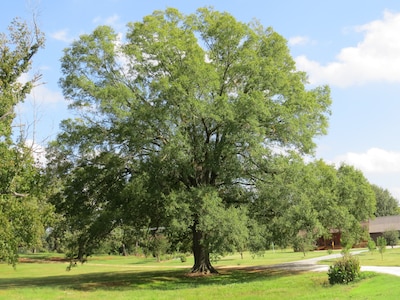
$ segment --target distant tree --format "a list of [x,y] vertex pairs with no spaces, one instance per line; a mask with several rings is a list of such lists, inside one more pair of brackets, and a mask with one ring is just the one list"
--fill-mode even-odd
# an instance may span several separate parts
[[397,200],[391,194],[387,189],[384,189],[376,185],[372,184],[371,185],[371,186],[375,194],[376,200],[376,209],[375,216],[377,217],[394,215],[398,215],[399,213],[399,204]]
[[357,243],[368,238],[368,232],[360,226],[360,222],[367,220],[372,217],[374,212],[376,209],[376,203],[373,191],[368,181],[365,177],[362,172],[349,165],[343,164],[338,168],[337,173],[338,178],[337,193],[338,201],[343,209],[337,212],[334,216],[338,225],[338,228],[342,228],[342,235],[345,236],[347,241],[353,241],[353,243]]
[[19,247],[34,247],[39,244],[44,230],[43,226],[44,218],[49,208],[44,202],[44,195],[41,189],[44,185],[41,178],[41,171],[36,165],[30,148],[26,147],[23,135],[13,140],[13,129],[12,124],[15,117],[15,106],[23,101],[40,78],[39,74],[24,83],[19,79],[30,70],[32,59],[37,52],[44,44],[44,36],[35,25],[31,28],[24,22],[18,19],[14,19],[8,29],[8,34],[0,34],[0,161],[0,259],[14,265],[17,261]]
[[[315,146],[314,137],[326,133],[331,98],[329,88],[324,86],[306,90],[307,76],[296,69],[285,39],[270,28],[265,28],[256,22],[249,25],[237,21],[231,15],[203,7],[191,15],[183,15],[174,8],[163,11],[157,11],[138,22],[129,24],[126,39],[121,41],[115,32],[108,26],[97,27],[91,34],[83,35],[66,50],[62,59],[62,77],[60,81],[65,97],[71,100],[71,108],[79,112],[80,118],[62,122],[62,132],[50,150],[53,170],[65,181],[64,187],[54,199],[60,213],[74,221],[76,232],[89,233],[81,244],[85,249],[91,240],[105,232],[121,220],[140,227],[165,227],[167,231],[190,235],[193,242],[194,264],[191,272],[207,273],[216,271],[210,263],[210,253],[224,253],[240,248],[247,236],[249,221],[248,206],[258,200],[254,193],[257,183],[276,173],[272,166],[279,147],[286,152],[311,153]],[[109,165],[99,160],[107,156],[115,162]]]
[[161,261],[162,255],[166,254],[169,248],[170,248],[170,244],[166,236],[162,234],[156,234],[152,236],[151,235],[150,246],[150,250],[151,250],[154,257],[156,257],[157,261],[159,262]]
[[357,221],[363,221],[368,220],[376,209],[376,201],[374,193],[368,181],[364,176],[362,172],[351,166],[343,164],[338,169],[339,186],[338,187],[338,195],[342,202],[348,207],[350,214],[354,216]]
[[389,244],[392,248],[396,245],[397,245],[399,238],[399,232],[400,231],[392,229],[394,230],[386,230],[383,234],[383,236],[386,240],[388,246]]
[[284,172],[274,175],[272,179],[261,183],[258,187],[260,201],[253,203],[251,210],[255,217],[263,224],[267,243],[273,242],[281,247],[298,244],[301,237],[305,237],[308,241],[316,240],[321,237],[330,238],[333,230],[339,230],[349,248],[355,243],[365,238],[366,234],[359,222],[372,217],[375,210],[373,193],[368,182],[362,173],[349,166],[343,165],[338,169],[320,160],[305,164],[301,158],[292,157],[282,158],[279,164],[281,169],[286,168]]
[[302,252],[305,257],[307,252],[317,249],[316,248],[316,240],[314,234],[311,232],[299,232],[299,233],[293,241],[293,245],[294,251],[298,252]]

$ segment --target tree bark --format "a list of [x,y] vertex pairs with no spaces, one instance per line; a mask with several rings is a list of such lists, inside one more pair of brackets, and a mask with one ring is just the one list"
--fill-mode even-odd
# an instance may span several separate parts
[[196,230],[196,223],[192,226],[193,240],[193,248],[194,260],[194,264],[191,270],[191,273],[208,274],[218,274],[217,270],[211,265],[209,254],[209,250],[207,248],[202,242],[203,236],[203,232]]

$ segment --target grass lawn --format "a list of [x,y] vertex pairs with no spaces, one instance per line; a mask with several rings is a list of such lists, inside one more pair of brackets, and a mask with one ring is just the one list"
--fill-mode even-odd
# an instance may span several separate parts
[[400,266],[400,248],[392,248],[388,247],[384,252],[382,257],[378,250],[375,251],[371,253],[372,252],[365,252],[358,255],[359,257],[360,263],[361,265],[370,266]]
[[[93,257],[87,264],[79,265],[68,272],[66,271],[67,263],[51,262],[45,260],[24,260],[27,262],[18,264],[16,269],[4,264],[0,264],[0,299],[110,299],[114,300],[123,299],[274,299],[397,299],[400,292],[399,278],[394,276],[370,273],[364,273],[362,279],[355,283],[344,286],[329,286],[327,273],[299,273],[264,270],[250,271],[240,269],[248,265],[265,265],[302,259],[303,255],[289,251],[268,252],[262,257],[251,258],[247,253],[242,261],[238,255],[228,256],[214,264],[221,274],[216,276],[194,277],[186,275],[193,261],[189,258],[185,263],[175,260],[158,263],[153,259],[142,259],[134,257],[103,256]],[[324,251],[308,253],[306,258],[328,254]],[[372,256],[381,259],[379,253],[366,254]],[[384,255],[384,261],[390,254],[389,248]],[[42,255],[37,255],[33,258],[46,258]]]
[[[383,257],[377,249],[373,252],[366,251],[359,254],[357,256],[359,259],[361,266],[393,266],[400,267],[400,248],[392,248],[388,247],[383,254]],[[335,260],[324,260],[319,262],[319,264],[328,264],[328,265],[332,264]]]

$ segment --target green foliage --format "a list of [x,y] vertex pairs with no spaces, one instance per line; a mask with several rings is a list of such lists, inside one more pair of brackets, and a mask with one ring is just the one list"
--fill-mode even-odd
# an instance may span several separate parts
[[32,156],[32,149],[25,146],[24,137],[20,136],[16,142],[12,138],[13,131],[12,124],[15,117],[15,106],[24,100],[40,77],[38,74],[24,84],[18,79],[30,70],[32,58],[44,44],[44,37],[37,27],[30,29],[25,22],[15,19],[9,27],[9,34],[0,34],[0,162],[0,260],[14,265],[17,261],[19,248],[39,247],[45,226],[50,224],[51,207],[45,201],[46,186],[42,176],[42,172],[36,164]]
[[370,253],[373,254],[373,253],[376,249],[376,244],[374,240],[373,239],[369,239],[367,245],[367,247]]
[[300,158],[293,155],[274,162],[279,168],[284,170],[258,185],[258,202],[253,203],[250,210],[255,219],[266,226],[264,237],[282,247],[298,243],[298,232],[306,232],[310,241],[315,241],[322,236],[330,237],[332,229],[340,230],[343,244],[349,249],[356,243],[365,239],[367,233],[360,224],[367,216],[372,217],[375,210],[375,201],[370,185],[363,175],[352,167],[343,165],[338,170],[333,166],[319,160],[307,164]]
[[299,233],[293,242],[293,247],[295,252],[303,252],[303,255],[306,256],[306,252],[313,250],[315,250],[316,247],[315,242],[315,236],[308,233]]
[[397,245],[399,238],[399,231],[394,229],[392,230],[387,230],[383,233],[383,237],[386,239],[387,245],[391,246],[392,248],[396,245]]
[[359,222],[367,220],[371,217],[376,209],[376,201],[374,193],[368,181],[364,176],[362,172],[351,166],[343,164],[339,167],[338,172],[339,185],[338,188],[338,195],[345,206],[347,206],[351,215]]
[[329,269],[328,274],[329,282],[331,285],[338,284],[347,284],[357,279],[360,275],[360,266],[358,258],[349,254],[346,254],[336,261]]
[[0,142],[11,143],[12,128],[11,126],[15,117],[14,108],[20,102],[24,101],[27,94],[29,94],[34,84],[39,80],[40,76],[38,75],[24,83],[18,80],[22,74],[27,73],[31,67],[32,58],[44,44],[44,36],[37,27],[31,28],[24,22],[16,18],[12,22],[8,28],[9,34],[0,34],[0,126]]
[[385,238],[386,237],[380,236],[377,239],[377,243],[378,249],[381,255],[382,260],[383,258],[383,254],[386,250],[387,242]]
[[162,255],[166,254],[169,248],[170,248],[170,244],[167,238],[162,234],[155,234],[155,235],[151,237],[150,244],[150,250],[151,250],[154,257],[156,257],[157,261],[161,260]]
[[168,201],[172,204],[167,212],[175,217],[170,230],[175,231],[183,230],[179,227],[186,224],[185,220],[190,220],[193,214],[200,216],[197,226],[198,229],[205,233],[203,243],[208,244],[215,254],[221,255],[228,252],[233,252],[243,247],[248,238],[247,215],[245,208],[232,206],[226,207],[217,191],[212,188],[202,188],[194,189],[190,191],[182,191],[178,194],[174,193],[170,194]]
[[383,216],[398,215],[399,213],[398,208],[398,201],[391,194],[387,189],[384,189],[376,185],[372,184],[371,186],[375,194],[376,200],[376,210],[375,215],[376,217]]
[[352,248],[355,243],[353,236],[350,234],[345,233],[341,235],[341,239],[340,242],[343,249],[342,250],[343,253],[349,253],[350,249]]

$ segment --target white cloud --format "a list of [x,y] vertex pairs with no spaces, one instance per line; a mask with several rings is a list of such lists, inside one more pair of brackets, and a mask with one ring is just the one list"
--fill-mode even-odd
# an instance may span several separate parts
[[310,43],[310,39],[308,37],[304,36],[297,36],[289,38],[288,42],[290,46],[304,45]]
[[106,25],[110,25],[112,26],[117,24],[120,18],[118,15],[114,14],[113,16],[106,18],[105,23]]
[[[27,102],[31,101],[39,104],[43,104],[47,105],[50,104],[54,104],[65,101],[64,100],[64,98],[62,94],[58,91],[54,91],[48,88],[46,84],[41,82],[36,82],[36,86],[32,89],[30,94],[29,95],[28,94],[25,102]],[[18,79],[18,81],[22,83],[26,83],[27,82],[33,78],[31,74],[27,73],[23,73]]]
[[113,14],[113,15],[106,18],[101,17],[99,16],[93,19],[93,23],[98,24],[103,24],[108,25],[113,27],[117,27],[121,24],[119,24],[120,19],[119,15],[115,14]]
[[400,40],[397,35],[400,31],[400,15],[386,11],[381,20],[376,20],[364,25],[354,28],[355,31],[365,34],[363,40],[355,46],[351,47],[343,48],[337,56],[336,60],[324,65],[311,60],[304,56],[297,57],[296,61],[298,69],[308,72],[310,83],[314,84],[329,83],[327,84],[343,87],[363,84],[375,81],[400,82]]
[[350,152],[344,155],[340,156],[335,159],[335,163],[339,164],[344,163],[351,165],[362,171],[366,173],[400,173],[400,152],[390,151],[378,148],[372,148],[363,153],[358,153]]
[[33,89],[28,97],[28,100],[31,99],[41,104],[54,104],[59,103],[64,101],[64,98],[62,94],[58,91],[54,91],[48,88],[45,84],[40,84],[42,85],[39,85],[34,88]]
[[73,38],[68,35],[68,29],[62,29],[64,30],[60,30],[49,35],[53,38],[59,41],[65,42],[67,43],[71,43],[73,40]]
[[[23,102],[18,103],[16,107],[16,111],[20,122],[24,123],[28,122],[29,123],[28,119],[33,118],[39,118],[38,114],[46,110],[52,113],[52,109],[56,108],[60,103],[66,103],[66,102],[61,92],[49,89],[45,84],[40,84],[33,88],[31,92],[26,98]],[[19,79],[21,82],[25,81],[30,77],[26,74],[24,74]]]

